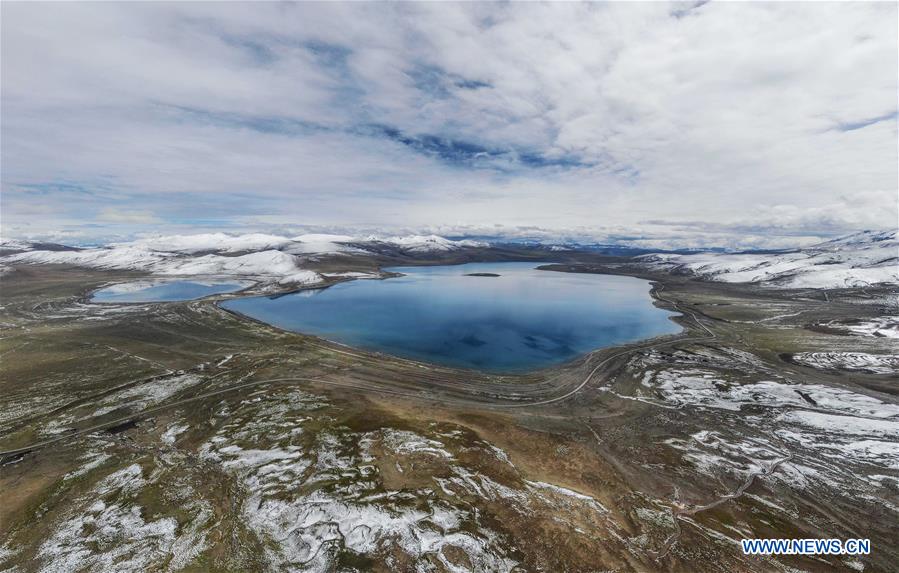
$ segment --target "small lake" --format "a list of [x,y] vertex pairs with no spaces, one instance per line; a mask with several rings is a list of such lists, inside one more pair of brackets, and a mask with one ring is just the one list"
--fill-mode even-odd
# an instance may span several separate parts
[[[495,372],[523,372],[561,363],[595,349],[681,331],[679,326],[668,318],[675,314],[653,306],[649,281],[623,276],[567,273],[535,270],[540,263],[474,263],[454,266],[398,267],[387,269],[406,275],[384,280],[354,280],[323,289],[303,291],[276,297],[252,297],[228,300],[221,306],[282,328],[312,335],[353,346],[423,361]],[[473,273],[498,274],[500,276],[469,276]]]
[[91,298],[91,302],[104,303],[127,303],[160,302],[192,300],[216,294],[234,292],[247,287],[249,283],[233,281],[205,281],[174,280],[170,281],[140,281],[113,285],[95,291]]

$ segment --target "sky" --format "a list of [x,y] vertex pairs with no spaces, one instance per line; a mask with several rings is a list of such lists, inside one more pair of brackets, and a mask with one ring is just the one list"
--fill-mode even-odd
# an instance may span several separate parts
[[73,243],[162,233],[219,231],[408,233],[635,242],[643,245],[769,247],[791,246],[857,230],[897,228],[897,202],[897,3],[236,3],[190,2],[2,3],[0,232],[4,238],[41,238]]

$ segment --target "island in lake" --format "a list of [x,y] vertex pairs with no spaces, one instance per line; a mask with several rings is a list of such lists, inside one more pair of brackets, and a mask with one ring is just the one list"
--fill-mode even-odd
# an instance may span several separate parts
[[479,272],[475,273],[469,273],[464,276],[486,277],[498,277],[502,276],[500,274],[485,272]]

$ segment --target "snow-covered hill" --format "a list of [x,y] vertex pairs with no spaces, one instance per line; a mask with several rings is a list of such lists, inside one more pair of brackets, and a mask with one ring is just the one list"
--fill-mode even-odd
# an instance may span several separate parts
[[470,240],[451,240],[435,235],[410,235],[408,236],[397,236],[380,239],[376,237],[370,237],[371,242],[379,242],[394,245],[405,251],[413,253],[419,253],[449,251],[455,250],[466,247],[487,247],[488,243]]
[[291,238],[259,233],[240,235],[220,233],[158,236],[96,248],[68,249],[55,245],[17,241],[3,241],[3,248],[12,253],[0,258],[0,264],[61,264],[101,269],[138,270],[166,276],[238,276],[285,284],[309,284],[321,281],[320,275],[302,268],[303,261],[320,255],[371,254],[382,252],[385,246],[401,254],[417,255],[487,245],[471,241],[455,241],[437,236],[376,237],[358,238],[344,235],[306,234]]
[[112,244],[111,247],[132,247],[151,251],[189,253],[209,252],[232,253],[278,249],[292,241],[284,237],[257,233],[235,236],[222,233],[206,233],[208,234],[159,236],[141,239],[128,243]]
[[10,239],[4,239],[0,238],[0,250],[27,250],[31,248],[31,243],[23,241],[19,241]]
[[[105,269],[134,269],[161,275],[203,275],[254,277],[267,282],[310,283],[322,278],[302,267],[304,263],[322,256],[362,255],[419,256],[469,248],[488,247],[487,243],[468,240],[451,240],[435,235],[353,237],[348,235],[308,234],[291,237],[257,233],[240,235],[208,233],[208,234],[156,236],[97,248],[77,249],[50,244],[3,240],[0,246],[0,265],[18,263],[43,264],[62,264]],[[641,256],[636,259],[651,269],[727,282],[749,282],[790,288],[839,288],[884,283],[899,284],[899,242],[896,231],[878,232],[864,231],[798,250],[767,253],[738,253],[654,254]]]
[[864,286],[882,283],[899,284],[899,242],[896,231],[881,232],[863,231],[794,251],[770,253],[747,253],[725,254],[721,253],[679,254],[654,254],[637,257],[641,262],[652,269],[692,275],[710,280],[726,282],[747,282],[791,288],[839,288]]
[[226,256],[215,254],[193,256],[167,251],[158,251],[131,245],[122,245],[109,248],[97,248],[74,251],[55,251],[33,250],[4,257],[2,263],[61,264],[101,269],[138,270],[166,276],[231,276],[245,277],[284,284],[310,284],[321,281],[321,277],[316,273],[301,268],[297,259],[292,255],[275,250],[267,250],[236,256]]

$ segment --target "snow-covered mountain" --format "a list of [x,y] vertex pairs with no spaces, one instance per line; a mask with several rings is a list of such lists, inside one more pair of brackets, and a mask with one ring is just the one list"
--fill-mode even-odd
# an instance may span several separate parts
[[280,236],[257,233],[236,236],[223,233],[209,233],[205,234],[158,236],[149,238],[144,238],[127,243],[112,244],[111,247],[132,247],[157,252],[197,253],[204,252],[237,253],[241,252],[277,249],[291,242],[291,240]]
[[899,242],[896,231],[879,232],[862,231],[798,250],[769,253],[747,253],[653,254],[637,257],[641,262],[652,269],[692,275],[710,280],[726,282],[746,282],[791,288],[836,288],[855,287],[883,283],[899,284]]
[[394,246],[405,252],[413,253],[443,252],[456,250],[467,247],[486,247],[490,245],[484,242],[469,240],[452,240],[436,235],[410,235],[408,236],[395,236],[383,238],[375,236],[371,236],[366,239],[366,242],[377,244],[386,244]]
[[0,249],[5,250],[26,250],[31,248],[31,243],[24,241],[20,241],[9,239],[4,239],[0,238]]
[[[469,240],[453,240],[434,235],[352,237],[347,235],[309,234],[290,237],[258,233],[239,235],[208,233],[208,234],[156,236],[94,248],[77,249],[58,245],[2,240],[0,263],[63,264],[103,269],[140,270],[159,275],[253,277],[268,282],[309,284],[321,280],[320,276],[303,268],[303,263],[321,256],[368,255],[397,255],[420,256],[469,248],[488,247],[488,243]],[[751,282],[774,286],[798,288],[838,288],[883,283],[899,283],[899,242],[896,231],[878,232],[864,231],[798,250],[773,252],[670,254],[653,254],[636,257],[640,263],[652,269],[726,282]]]
[[302,268],[303,261],[320,255],[371,254],[382,252],[385,246],[397,253],[415,255],[488,245],[472,241],[455,241],[437,236],[375,237],[359,238],[343,235],[307,234],[291,238],[259,233],[240,235],[220,233],[157,236],[95,248],[71,249],[59,246],[19,241],[4,241],[2,246],[9,254],[0,258],[0,263],[61,264],[101,269],[138,270],[158,275],[176,276],[237,276],[284,284],[309,284],[321,281],[320,275]]
[[32,250],[4,257],[2,263],[59,264],[101,269],[138,270],[165,276],[233,276],[248,277],[284,284],[309,284],[321,281],[319,274],[301,268],[295,256],[275,250],[258,251],[237,256],[226,256],[215,254],[192,256],[170,251],[158,251],[134,245],[119,245],[114,247],[85,249],[74,251],[56,251]]

